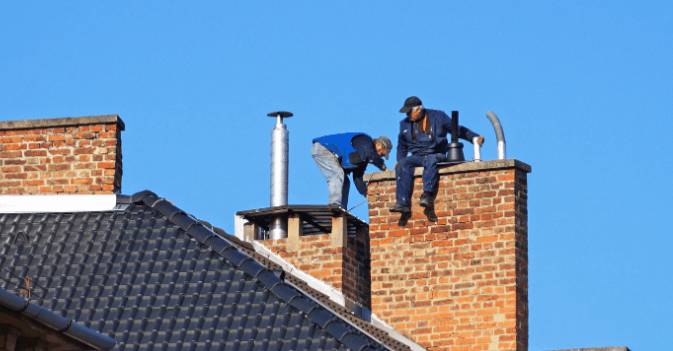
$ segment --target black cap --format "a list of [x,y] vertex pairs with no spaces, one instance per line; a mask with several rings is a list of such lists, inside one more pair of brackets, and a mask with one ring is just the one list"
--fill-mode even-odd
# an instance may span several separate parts
[[418,97],[412,96],[405,100],[404,105],[400,110],[400,113],[406,113],[408,112],[414,107],[422,105],[421,101]]

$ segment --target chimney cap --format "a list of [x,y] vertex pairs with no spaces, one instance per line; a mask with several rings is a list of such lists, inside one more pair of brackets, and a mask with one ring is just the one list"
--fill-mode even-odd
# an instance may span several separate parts
[[0,122],[0,130],[32,129],[39,128],[45,128],[62,127],[82,125],[115,123],[119,126],[119,130],[125,130],[125,124],[119,116],[115,114],[109,114],[111,115],[88,116],[42,119],[20,120],[8,121]]
[[275,119],[279,114],[281,118],[288,118],[293,116],[294,115],[290,112],[284,111],[276,111],[278,112],[273,112],[266,115],[270,117],[274,117]]

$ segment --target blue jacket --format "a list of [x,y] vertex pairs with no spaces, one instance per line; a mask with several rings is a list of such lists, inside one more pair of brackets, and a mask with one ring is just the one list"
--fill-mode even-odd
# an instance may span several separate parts
[[[425,109],[431,125],[431,130],[428,136],[422,135],[417,131],[417,140],[413,141],[412,132],[413,124],[407,117],[400,122],[400,132],[398,136],[397,155],[397,162],[406,157],[409,152],[413,155],[424,156],[430,154],[447,152],[449,143],[447,137],[451,132],[451,125],[452,119],[442,111],[438,110]],[[480,136],[464,126],[459,126],[458,137],[471,142],[473,137]]]
[[338,158],[340,163],[346,174],[353,172],[353,180],[359,192],[364,195],[367,193],[366,184],[363,179],[364,172],[368,164],[372,163],[381,170],[386,170],[385,164],[381,156],[376,153],[376,149],[372,138],[368,135],[364,133],[342,133],[336,134],[328,135],[313,139],[313,142],[318,142],[334,153]]

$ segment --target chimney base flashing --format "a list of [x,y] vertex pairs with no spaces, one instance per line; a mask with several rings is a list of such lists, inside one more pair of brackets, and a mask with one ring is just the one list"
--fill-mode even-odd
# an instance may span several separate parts
[[[396,340],[403,344],[407,345],[412,351],[425,351],[426,349],[385,323],[375,315],[368,309],[348,299],[339,291],[323,281],[314,277],[309,274],[302,271],[294,266],[262,244],[253,240],[252,245],[256,253],[265,257],[282,268],[288,274],[292,275],[299,279],[304,281],[309,287],[323,294],[335,303],[351,311],[354,316],[372,324],[375,327],[387,332],[391,338]],[[323,305],[319,300],[314,300],[328,309],[330,307]]]
[[255,252],[265,257],[274,263],[280,266],[289,274],[293,275],[307,283],[312,288],[322,293],[330,298],[334,302],[346,308],[345,300],[345,296],[339,292],[339,291],[328,284],[298,269],[262,244],[254,240],[252,244],[254,248]]
[[390,326],[376,316],[375,314],[371,313],[371,321],[372,325],[380,329],[385,331],[393,338],[410,347],[411,351],[426,351],[427,349],[419,345],[412,340],[406,337],[406,336]]

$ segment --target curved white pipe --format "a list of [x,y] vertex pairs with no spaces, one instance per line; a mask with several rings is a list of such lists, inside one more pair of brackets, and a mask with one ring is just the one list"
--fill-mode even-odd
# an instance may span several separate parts
[[497,142],[498,155],[498,159],[506,159],[506,144],[505,140],[504,133],[499,120],[493,111],[488,111],[486,115],[493,125],[496,134]]

